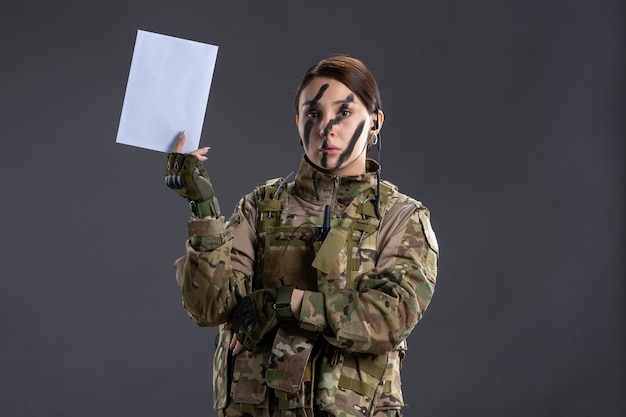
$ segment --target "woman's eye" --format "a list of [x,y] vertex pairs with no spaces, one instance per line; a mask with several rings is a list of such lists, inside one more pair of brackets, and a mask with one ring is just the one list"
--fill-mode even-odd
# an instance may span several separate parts
[[349,110],[342,110],[341,109],[340,114],[342,117],[346,117],[352,114],[351,113]]
[[314,111],[310,111],[306,113],[307,118],[314,119],[318,117],[318,112]]

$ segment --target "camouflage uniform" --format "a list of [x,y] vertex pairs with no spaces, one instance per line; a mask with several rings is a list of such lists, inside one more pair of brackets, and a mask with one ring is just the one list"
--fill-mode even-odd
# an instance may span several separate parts
[[[221,326],[214,361],[214,406],[220,416],[288,417],[295,416],[398,416],[404,404],[400,384],[400,365],[406,349],[406,339],[425,311],[431,299],[436,282],[438,245],[430,224],[428,210],[419,202],[398,192],[395,186],[385,182],[379,192],[381,222],[375,212],[378,164],[368,159],[366,174],[347,177],[329,176],[315,169],[304,157],[294,183],[278,185],[273,181],[243,197],[228,221],[197,219],[190,220],[186,254],[176,261],[176,277],[182,292],[184,306],[191,318],[200,326]],[[263,344],[254,352],[245,351],[234,357],[228,350],[233,331],[224,328],[241,297],[256,289],[281,285],[281,281],[305,290],[300,317],[292,323],[282,324],[265,338]],[[324,205],[330,205],[332,214],[331,231],[323,242],[314,242],[313,235],[321,224]]]

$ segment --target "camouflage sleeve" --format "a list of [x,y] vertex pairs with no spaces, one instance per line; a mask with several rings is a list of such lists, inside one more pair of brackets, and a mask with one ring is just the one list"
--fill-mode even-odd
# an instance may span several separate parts
[[435,287],[437,271],[438,245],[430,223],[428,210],[422,206],[405,204],[400,210],[406,213],[393,229],[382,239],[376,268],[357,276],[354,289],[339,289],[324,293],[307,291],[304,296],[300,318],[302,327],[311,330],[323,331],[329,343],[349,351],[380,354],[394,349],[407,337],[423,315],[431,299]]
[[223,219],[211,220],[191,220],[188,227],[190,238],[187,242],[185,255],[175,261],[176,278],[182,294],[183,305],[191,318],[200,326],[215,326],[228,321],[230,312],[235,307],[238,296],[247,292],[254,261],[255,219],[254,200],[251,194],[241,199],[230,219],[224,224]]

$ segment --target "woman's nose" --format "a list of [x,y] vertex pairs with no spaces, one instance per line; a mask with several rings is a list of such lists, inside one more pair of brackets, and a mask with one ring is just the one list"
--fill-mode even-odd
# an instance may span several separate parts
[[320,134],[322,137],[326,137],[331,134],[334,133],[333,130],[334,125],[338,124],[338,119],[333,119],[329,118],[323,120],[321,126]]

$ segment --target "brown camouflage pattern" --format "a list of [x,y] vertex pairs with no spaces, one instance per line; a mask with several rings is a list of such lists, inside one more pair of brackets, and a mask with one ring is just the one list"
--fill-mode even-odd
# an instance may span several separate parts
[[[406,347],[405,340],[422,317],[433,295],[437,272],[438,244],[430,223],[428,210],[418,202],[400,193],[392,186],[384,186],[383,220],[379,223],[368,200],[376,188],[376,162],[368,161],[368,174],[351,177],[328,176],[315,169],[303,158],[295,182],[289,184],[280,195],[280,219],[265,219],[259,204],[260,197],[258,189],[242,198],[222,232],[207,236],[193,236],[187,244],[186,254],[176,261],[176,277],[182,293],[183,305],[192,319],[201,326],[220,326],[220,334],[214,358],[214,406],[220,416],[276,417],[324,415],[340,417],[355,416],[399,416],[403,404],[400,370]],[[241,297],[259,286],[277,286],[281,277],[305,290],[299,325],[295,328],[282,327],[269,335],[258,351],[232,356],[227,348],[233,333],[223,327]],[[330,204],[332,215],[332,232],[323,243],[312,241],[313,224],[321,226],[323,207]],[[257,226],[260,220],[276,222],[277,229],[268,228],[258,248]],[[219,230],[219,225],[211,224],[194,230]],[[317,268],[305,264],[299,276],[297,264],[311,261]],[[203,222],[219,222],[215,220],[193,220]]]

